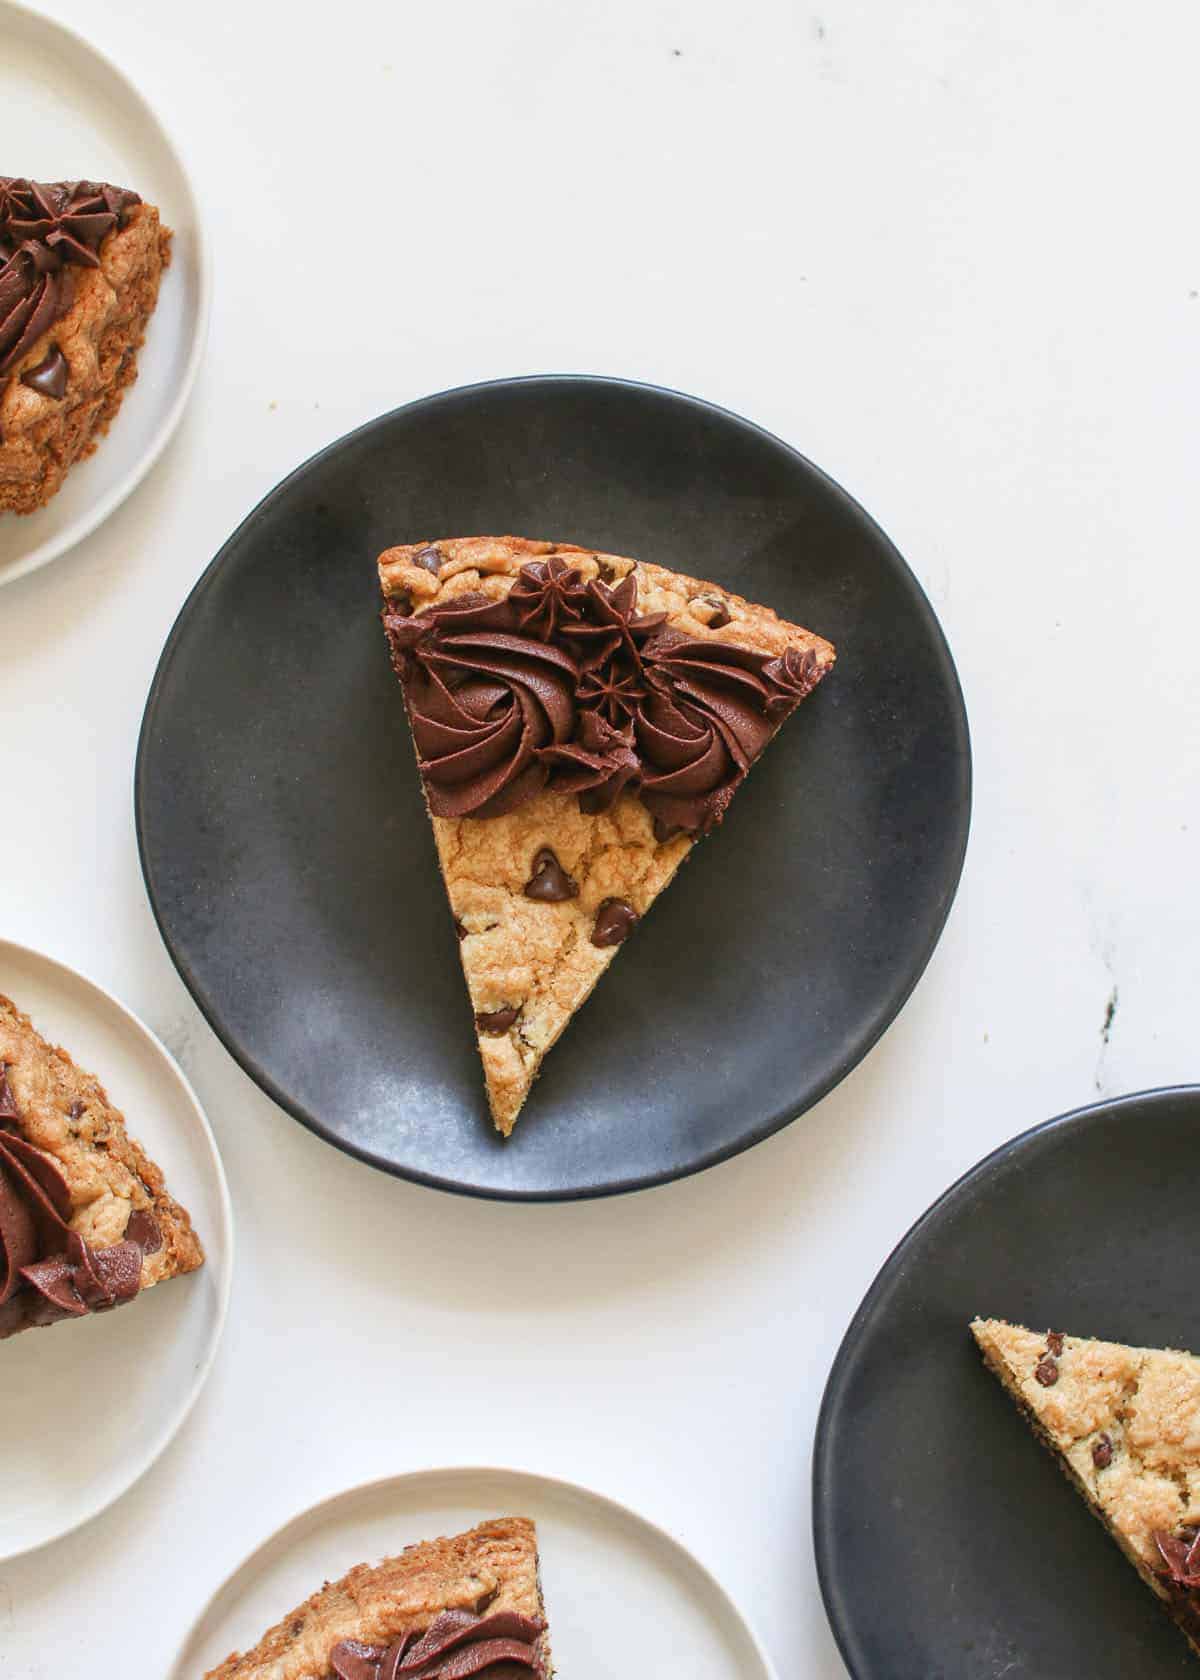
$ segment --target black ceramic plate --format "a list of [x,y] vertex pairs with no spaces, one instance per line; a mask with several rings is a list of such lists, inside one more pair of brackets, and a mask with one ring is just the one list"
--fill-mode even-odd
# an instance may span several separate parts
[[[309,461],[268,496],[227,543],[188,599],[163,654],[146,709],[135,780],[138,830],[147,889],[168,948],[208,1020],[249,1073],[290,1112],[332,1142],[401,1175],[458,1190],[507,1197],[564,1197],[629,1189],[680,1176],[732,1155],[781,1127],[842,1079],[891,1021],[930,957],[957,885],[968,828],[970,765],[966,720],[952,661],[928,602],[894,548],[851,498],[784,444],[735,416],[679,394],[616,381],[568,377],[509,381],[443,393],[378,419]],[[718,833],[704,842],[555,1049],[508,1145],[490,1131],[464,985],[400,699],[377,618],[377,552],[419,536],[502,532],[575,541],[707,576],[832,638],[838,667],[763,756]]]
[[1200,1086],[1133,1096],[1076,1112],[1020,1136],[980,1163],[939,1200],[903,1240],[877,1278],[847,1333],[827,1384],[814,1450],[814,1531],[821,1586],[839,1647],[855,1680],[1146,1680],[1197,1672],[1186,1643],[1033,1435],[996,1379],[983,1366],[966,1326],[975,1314],[1139,1345],[1200,1348],[1200,1301],[1191,1272],[1200,1166]]

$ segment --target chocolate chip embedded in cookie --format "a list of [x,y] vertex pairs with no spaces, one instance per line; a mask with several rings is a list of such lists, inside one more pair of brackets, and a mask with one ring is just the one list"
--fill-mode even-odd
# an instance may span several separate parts
[[717,596],[697,597],[691,604],[693,613],[712,631],[723,628],[732,622],[732,617],[725,602]]
[[615,946],[621,944],[633,930],[639,918],[631,905],[623,899],[611,898],[603,901],[598,908],[590,938],[593,945],[599,947]]
[[544,846],[539,850],[534,859],[530,878],[524,888],[525,896],[536,901],[551,903],[561,903],[579,896],[579,884],[563,869],[552,849]]
[[518,1006],[506,1006],[495,1011],[487,1012],[477,1012],[474,1019],[479,1033],[495,1036],[507,1033],[520,1017],[521,1011]]
[[31,389],[48,398],[59,401],[66,395],[69,369],[66,359],[56,345],[51,347],[43,361],[21,373],[21,381]]

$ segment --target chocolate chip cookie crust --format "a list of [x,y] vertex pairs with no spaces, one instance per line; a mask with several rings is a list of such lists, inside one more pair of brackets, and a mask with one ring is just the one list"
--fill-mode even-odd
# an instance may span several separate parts
[[[459,940],[492,1114],[498,1130],[509,1135],[545,1056],[593,988],[625,938],[671,879],[700,836],[719,821],[753,758],[793,708],[831,670],[835,655],[828,641],[718,586],[653,564],[576,547],[509,536],[448,539],[394,547],[378,559],[386,628],[414,726],[438,853]],[[569,771],[503,809],[508,793],[489,801],[484,816],[456,813],[462,782],[436,785],[414,714],[413,645],[420,646],[421,616],[522,599],[522,613],[542,642],[552,643],[573,590],[591,591],[593,606],[576,606],[583,619],[613,613],[625,646],[607,667],[587,670],[601,723],[587,765],[557,740],[544,750]],[[723,784],[701,796],[672,791],[694,774],[644,776],[620,689],[642,655],[665,646],[665,657],[721,661],[720,683],[742,682],[741,669],[777,669],[784,687],[753,748],[739,745],[737,728],[727,733],[739,762]],[[569,622],[564,630],[581,663],[593,657],[597,626],[585,633]]]
[[379,1648],[410,1634],[425,1634],[440,1614],[460,1611],[484,1618],[511,1614],[539,1625],[532,1640],[534,1663],[491,1665],[485,1671],[488,1680],[552,1680],[553,1671],[541,1589],[535,1524],[525,1518],[509,1517],[486,1522],[463,1534],[414,1545],[375,1566],[360,1565],[316,1593],[270,1629],[250,1652],[235,1654],[205,1676],[205,1680],[324,1680],[334,1673],[330,1653],[341,1640]]
[[115,417],[137,373],[137,355],[157,301],[162,274],[170,261],[171,231],[162,225],[158,210],[127,190],[93,182],[41,183],[0,176],[0,512],[28,514],[45,505],[58,491],[72,465],[91,454]]
[[1200,1362],[1191,1353],[1111,1343],[1054,1332],[1042,1334],[1000,1320],[975,1320],[970,1327],[984,1359],[1091,1510],[1200,1654]]
[[[161,1244],[142,1253],[138,1291],[201,1267],[204,1253],[186,1210],[168,1193],[162,1171],[127,1132],[123,1115],[111,1103],[97,1078],[77,1067],[65,1050],[49,1044],[11,1000],[0,994],[0,1152],[4,1135],[15,1136],[50,1159],[65,1184],[70,1200],[69,1227],[94,1251],[112,1250],[126,1239],[132,1220],[151,1218]],[[39,1325],[38,1301],[28,1289],[18,1291],[0,1306],[0,1339]],[[0,1239],[0,1263],[5,1257]]]

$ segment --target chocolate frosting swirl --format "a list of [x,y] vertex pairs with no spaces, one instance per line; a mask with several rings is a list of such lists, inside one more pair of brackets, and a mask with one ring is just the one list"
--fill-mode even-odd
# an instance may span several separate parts
[[665,614],[637,614],[637,578],[632,572],[614,587],[590,580],[555,556],[524,566],[506,598],[493,602],[478,593],[459,597],[412,616],[408,602],[387,603],[383,618],[405,694],[431,811],[444,817],[490,817],[511,811],[545,787],[578,794],[584,812],[607,812],[624,790],[636,791],[656,819],[657,832],[705,833],[720,821],[737,786],[780,724],[823,674],[813,652],[790,649],[774,658],[716,638],[692,639],[666,626]]
[[715,640],[691,640],[669,629],[660,633],[645,650],[650,691],[637,719],[637,740],[645,766],[641,796],[653,815],[674,828],[706,831],[720,821],[735,790],[799,696],[792,700],[765,672],[771,662],[755,652]]
[[468,1680],[504,1663],[528,1669],[540,1680],[544,1672],[537,1644],[546,1624],[542,1620],[503,1610],[480,1616],[467,1611],[450,1610],[440,1614],[424,1634],[409,1633],[387,1646],[368,1645],[355,1640],[340,1641],[331,1652],[332,1673],[327,1680]]
[[580,808],[587,814],[603,813],[611,809],[621,792],[628,786],[636,789],[641,780],[641,763],[629,733],[615,728],[596,712],[583,709],[578,717],[574,739],[568,743],[547,748],[541,754],[557,790],[578,793]]
[[564,635],[580,644],[582,666],[592,673],[604,673],[614,666],[623,676],[636,678],[641,671],[640,648],[648,636],[665,624],[666,614],[637,615],[637,578],[631,571],[615,588],[594,580],[585,586],[584,599],[585,609],[580,622],[564,628]]
[[[116,1307],[132,1299],[139,1292],[143,1255],[161,1248],[161,1232],[152,1215],[140,1210],[131,1215],[124,1240],[96,1250],[70,1227],[71,1199],[67,1184],[55,1161],[11,1128],[17,1116],[5,1072],[0,1066],[0,1330],[7,1319],[26,1319],[39,1326]],[[9,1306],[19,1293],[31,1293],[36,1299]]]
[[476,597],[462,597],[441,609],[411,618],[387,618],[393,649],[413,654],[407,666],[406,697],[433,814],[447,817],[503,815],[543,788],[550,772],[541,750],[567,742],[575,724],[574,694],[580,669],[565,650],[519,631],[515,610],[507,600],[493,604]]
[[99,267],[99,247],[110,232],[127,221],[129,210],[140,201],[137,194],[99,182],[39,183],[23,179],[0,177],[0,380],[7,376],[42,334],[69,311],[74,297],[73,267]]

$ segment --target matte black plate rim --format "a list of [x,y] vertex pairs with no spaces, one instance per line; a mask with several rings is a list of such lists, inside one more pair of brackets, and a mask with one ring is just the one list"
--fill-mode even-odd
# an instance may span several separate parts
[[824,1389],[814,1439],[812,1469],[812,1525],[816,1568],[825,1611],[840,1654],[854,1680],[889,1680],[858,1665],[852,1646],[852,1635],[832,1580],[830,1501],[834,1467],[830,1436],[833,1420],[841,1404],[845,1369],[856,1350],[878,1299],[902,1264],[910,1244],[967,1190],[989,1181],[1003,1164],[1047,1134],[1084,1130],[1099,1120],[1108,1120],[1128,1109],[1140,1109],[1185,1098],[1200,1102],[1200,1083],[1154,1087],[1086,1105],[1040,1123],[1006,1141],[968,1169],[943,1192],[901,1237],[873,1279],[841,1342]]
[[[973,771],[968,720],[956,667],[942,628],[916,576],[888,536],[855,498],[811,460],[773,433],[729,409],[696,396],[650,382],[593,374],[547,373],[473,382],[420,397],[371,419],[323,447],[295,468],[263,497],[232,532],[186,596],[165,643],[145,704],[135,762],[134,785],[135,829],[143,883],[154,919],[169,956],[210,1028],[243,1071],[284,1110],[322,1140],[380,1170],[426,1187],[485,1200],[556,1203],[625,1194],[689,1177],[732,1158],[781,1131],[828,1095],[872,1049],[906,1004],[935,951],[957,892],[966,855],[972,807]],[[467,1184],[407,1166],[340,1137],[300,1104],[290,1101],[252,1054],[227,1033],[181,949],[171,937],[151,886],[144,827],[143,763],[165,680],[193,601],[200,597],[243,532],[287,493],[294,480],[354,440],[388,425],[398,416],[455,399],[514,386],[550,383],[583,385],[655,393],[725,419],[791,455],[874,532],[909,585],[914,604],[941,655],[954,700],[965,781],[952,867],[931,935],[906,980],[887,1007],[798,1107],[785,1106],[742,1137],[691,1161],[685,1168],[673,1167],[627,1179],[567,1189],[523,1190]]]

